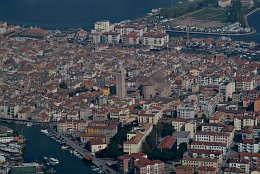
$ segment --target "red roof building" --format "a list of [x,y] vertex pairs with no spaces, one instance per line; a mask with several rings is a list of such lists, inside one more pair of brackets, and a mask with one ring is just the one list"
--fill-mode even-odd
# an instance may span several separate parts
[[174,148],[174,144],[176,149],[177,147],[177,141],[176,141],[177,139],[171,136],[166,136],[166,138],[165,136],[159,145],[158,148],[162,150],[165,149],[170,149]]

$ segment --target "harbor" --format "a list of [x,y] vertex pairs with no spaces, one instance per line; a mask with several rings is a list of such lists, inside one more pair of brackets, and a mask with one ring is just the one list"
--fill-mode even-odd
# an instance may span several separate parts
[[[78,174],[82,174],[82,170],[86,173],[93,174],[98,173],[100,170],[97,171],[91,170],[98,167],[91,167],[91,163],[86,163],[85,161],[78,157],[73,153],[72,154],[69,147],[67,150],[62,149],[62,144],[52,136],[47,136],[43,133],[41,131],[43,128],[39,126],[29,126],[25,124],[13,124],[1,121],[0,124],[2,126],[7,126],[15,131],[20,132],[25,137],[27,141],[26,141],[22,156],[24,163],[36,163],[45,165],[45,170],[49,170],[54,171],[58,174],[67,174],[71,173]],[[48,165],[44,157],[57,159],[59,162],[59,164],[52,165]]]

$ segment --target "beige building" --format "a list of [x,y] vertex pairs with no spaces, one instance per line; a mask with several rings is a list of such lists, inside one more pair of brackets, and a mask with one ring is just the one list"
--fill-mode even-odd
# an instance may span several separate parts
[[89,140],[89,141],[91,153],[95,153],[100,151],[101,150],[105,149],[106,148],[108,144],[103,142],[101,139],[93,139]]
[[169,42],[169,35],[165,33],[144,33],[143,38],[143,44],[146,45],[151,46],[155,46],[159,47],[163,46]]
[[128,154],[137,153],[141,152],[142,146],[143,141],[145,141],[146,137],[150,134],[153,128],[153,124],[149,123],[144,123],[146,124],[142,124],[138,127],[135,127],[133,131],[129,132],[127,135],[127,142],[126,140],[123,144],[123,151]]
[[103,21],[99,21],[95,22],[94,27],[95,30],[101,30],[102,32],[106,32],[110,31],[110,22],[107,20],[101,20]]
[[185,131],[189,132],[190,134],[190,138],[193,139],[194,137],[194,135],[196,131],[196,127],[195,123],[193,123],[189,122],[191,123],[186,123],[185,126]]
[[233,133],[223,132],[199,132],[195,133],[195,135],[194,140],[196,141],[209,142],[214,142],[225,143],[227,147],[231,147],[230,146],[233,140]]
[[204,150],[223,151],[221,152],[225,155],[227,151],[227,147],[225,143],[208,142],[205,142],[193,141],[190,146],[191,149]]
[[191,166],[195,168],[204,167],[212,167],[218,169],[219,167],[219,159],[215,159],[203,158],[196,158],[184,157],[182,160],[182,165]]
[[238,116],[234,118],[234,129],[240,131],[238,130],[242,130],[244,127],[249,126],[256,126],[258,121],[257,122],[257,117],[253,115],[246,115],[242,116]]
[[147,113],[141,114],[138,116],[137,117],[138,122],[141,123],[150,123],[156,125],[158,123],[159,119],[162,115],[162,111],[161,111],[157,113]]
[[69,132],[80,131],[84,131],[87,126],[87,121],[85,120],[66,120],[65,119],[57,121],[57,128],[58,132]]

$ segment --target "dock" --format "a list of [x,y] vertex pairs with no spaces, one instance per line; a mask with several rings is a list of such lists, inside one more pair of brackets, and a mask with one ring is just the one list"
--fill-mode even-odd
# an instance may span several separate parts
[[109,173],[114,174],[118,173],[118,172],[107,166],[107,161],[105,160],[99,159],[94,156],[92,156],[90,152],[83,148],[73,141],[72,140],[57,132],[56,131],[54,128],[55,125],[50,123],[49,126],[49,131],[58,139],[62,141],[65,141],[65,144],[75,150],[81,155],[82,155],[84,159],[85,157],[89,160],[87,161],[91,160],[92,163],[103,170],[103,173]]

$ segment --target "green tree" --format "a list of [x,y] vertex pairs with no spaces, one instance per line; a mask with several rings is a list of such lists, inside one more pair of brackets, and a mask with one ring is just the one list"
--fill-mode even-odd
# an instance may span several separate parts
[[204,123],[209,123],[209,120],[205,114],[203,113],[201,117],[203,119]]
[[60,88],[64,89],[68,89],[68,86],[65,82],[61,82],[59,85]]
[[242,6],[242,2],[241,4],[240,0],[234,0],[232,6],[230,14],[230,22],[240,22],[243,17]]

